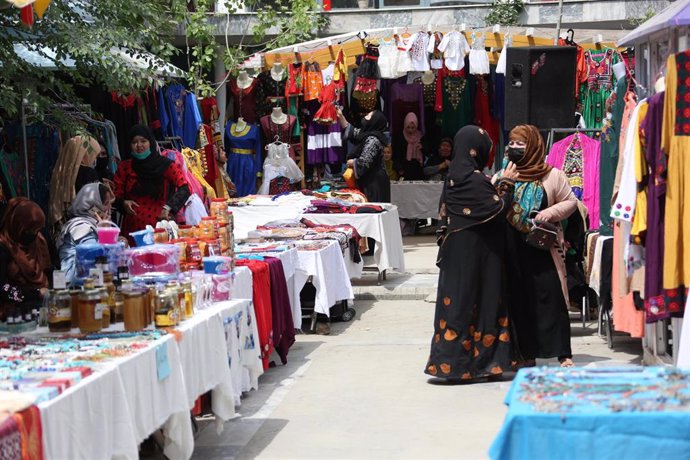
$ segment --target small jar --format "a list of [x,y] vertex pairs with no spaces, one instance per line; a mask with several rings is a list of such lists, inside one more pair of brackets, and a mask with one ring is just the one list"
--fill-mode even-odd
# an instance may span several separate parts
[[81,289],[70,289],[69,292],[71,300],[71,322],[72,328],[79,328],[79,296],[82,291]]
[[101,297],[101,301],[96,307],[101,309],[102,313],[102,329],[109,328],[111,323],[110,319],[111,317],[111,313],[110,296],[108,292],[105,287],[101,287],[96,289]]
[[193,317],[194,313],[194,298],[192,289],[192,285],[191,281],[187,280],[182,283],[182,289],[184,294],[185,300],[185,306],[186,310],[185,314],[187,318]]
[[147,302],[148,298],[145,290],[132,287],[123,291],[124,299],[124,326],[126,331],[141,331],[147,327],[146,318]]
[[109,309],[109,323],[113,324],[117,323],[116,306],[116,289],[115,285],[113,281],[113,276],[111,272],[107,271],[103,273],[104,285],[103,286],[107,293],[107,302]]
[[154,242],[157,244],[164,244],[169,242],[169,236],[168,231],[162,228],[158,228],[154,230]]
[[199,235],[200,239],[211,239],[216,238],[216,220],[212,217],[203,217],[200,223],[199,228]]
[[221,256],[221,248],[220,243],[218,239],[209,239],[207,240],[202,240],[200,243],[200,247],[203,257]]
[[202,262],[203,257],[198,242],[198,240],[194,239],[188,239],[186,249],[186,259],[188,263],[194,263],[198,265]]
[[82,333],[88,333],[99,332],[103,326],[103,310],[108,306],[102,302],[102,292],[94,288],[93,281],[89,281],[84,284],[84,289],[79,295],[79,328]]
[[179,298],[178,300],[177,292],[166,287],[158,292],[154,300],[155,302],[155,323],[156,327],[172,327],[178,325]]
[[52,293],[49,303],[47,320],[50,333],[51,332],[69,332],[72,326],[72,309],[70,292],[67,290],[59,290]]
[[179,239],[190,238],[194,238],[195,231],[193,227],[190,225],[179,225],[178,228],[178,237]]
[[211,201],[210,207],[210,212],[212,217],[216,218],[219,223],[227,223],[228,217],[228,204],[226,199],[222,198],[216,198]]

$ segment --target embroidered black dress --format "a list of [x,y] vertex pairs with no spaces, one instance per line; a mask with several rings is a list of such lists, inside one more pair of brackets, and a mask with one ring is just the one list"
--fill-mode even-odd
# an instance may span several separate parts
[[440,268],[434,324],[434,333],[425,373],[435,377],[466,380],[501,374],[509,368],[511,360],[510,332],[506,305],[502,300],[505,233],[505,214],[512,199],[513,186],[510,181],[499,182],[498,191],[480,171],[487,162],[491,143],[486,132],[475,126],[467,126],[459,131],[455,138],[454,155],[441,200],[440,246],[437,264]]

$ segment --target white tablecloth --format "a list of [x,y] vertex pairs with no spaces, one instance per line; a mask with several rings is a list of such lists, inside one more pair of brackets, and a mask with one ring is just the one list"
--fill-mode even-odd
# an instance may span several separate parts
[[[375,214],[302,214],[303,207],[290,203],[272,205],[233,207],[229,208],[234,216],[234,238],[239,239],[246,238],[249,231],[273,221],[290,219],[297,220],[305,217],[316,223],[328,225],[336,225],[349,224],[356,228],[362,237],[369,237],[378,242],[375,249],[374,260],[379,271],[394,269],[398,271],[404,271],[404,258],[402,236],[400,228],[398,211],[396,206],[388,204],[378,204],[385,208],[386,212]],[[353,263],[349,271],[356,277],[361,276],[361,268]]]
[[400,272],[405,270],[403,244],[397,207],[389,204],[379,204],[387,210],[383,213],[371,214],[303,214],[304,217],[316,223],[328,225],[336,225],[349,224],[356,228],[361,236],[373,238],[376,242],[374,254],[374,261],[379,271],[394,269]]
[[438,218],[438,209],[443,187],[443,182],[439,181],[405,181],[401,182],[391,182],[391,202],[398,207],[399,217],[405,219],[417,219]]
[[251,271],[248,267],[238,266],[234,269],[235,276],[231,293],[231,299],[244,299],[253,300],[253,280]]
[[353,291],[339,244],[335,241],[331,241],[325,248],[316,251],[298,250],[300,266],[295,275],[295,284],[301,290],[307,282],[308,277],[312,275],[312,283],[316,289],[315,308],[316,313],[322,313],[328,316],[331,306],[335,305],[338,301],[354,299]]
[[[170,459],[188,459],[193,451],[194,443],[189,412],[198,396],[208,391],[213,391],[213,411],[221,422],[235,416],[234,408],[239,392],[258,387],[258,376],[264,371],[258,353],[258,334],[251,300],[234,300],[214,304],[180,325],[181,339],[178,343],[173,335],[166,335],[133,355],[108,362],[97,368],[96,372],[54,399],[39,405],[42,419],[45,456],[50,459],[85,459],[138,458],[138,444],[162,425],[166,437],[165,454]],[[165,347],[171,374],[166,379],[158,380],[157,349]],[[237,340],[228,340],[226,322],[231,316],[238,322],[233,332]],[[241,375],[237,388],[233,387],[236,377],[232,373]],[[230,356],[240,356],[235,365],[229,360]]]

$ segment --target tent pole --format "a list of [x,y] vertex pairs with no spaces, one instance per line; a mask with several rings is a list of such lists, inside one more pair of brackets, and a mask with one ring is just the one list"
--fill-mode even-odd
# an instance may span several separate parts
[[559,10],[557,23],[556,32],[556,36],[554,42],[555,45],[558,44],[558,40],[560,36],[562,20],[563,12],[563,0],[559,0]]
[[21,121],[23,144],[23,148],[25,168],[26,192],[26,197],[30,199],[30,189],[28,153],[27,139],[26,122],[26,117],[25,108],[26,100],[24,96],[24,91],[22,92],[21,107]]

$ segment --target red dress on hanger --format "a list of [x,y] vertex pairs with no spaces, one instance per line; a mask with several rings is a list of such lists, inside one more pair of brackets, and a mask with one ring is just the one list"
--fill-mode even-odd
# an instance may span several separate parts
[[265,262],[257,260],[245,260],[239,259],[235,265],[248,267],[252,273],[253,283],[253,301],[258,330],[261,355],[264,370],[268,369],[269,365],[269,358],[274,349],[273,336],[273,321],[271,295],[271,289],[269,265]]

